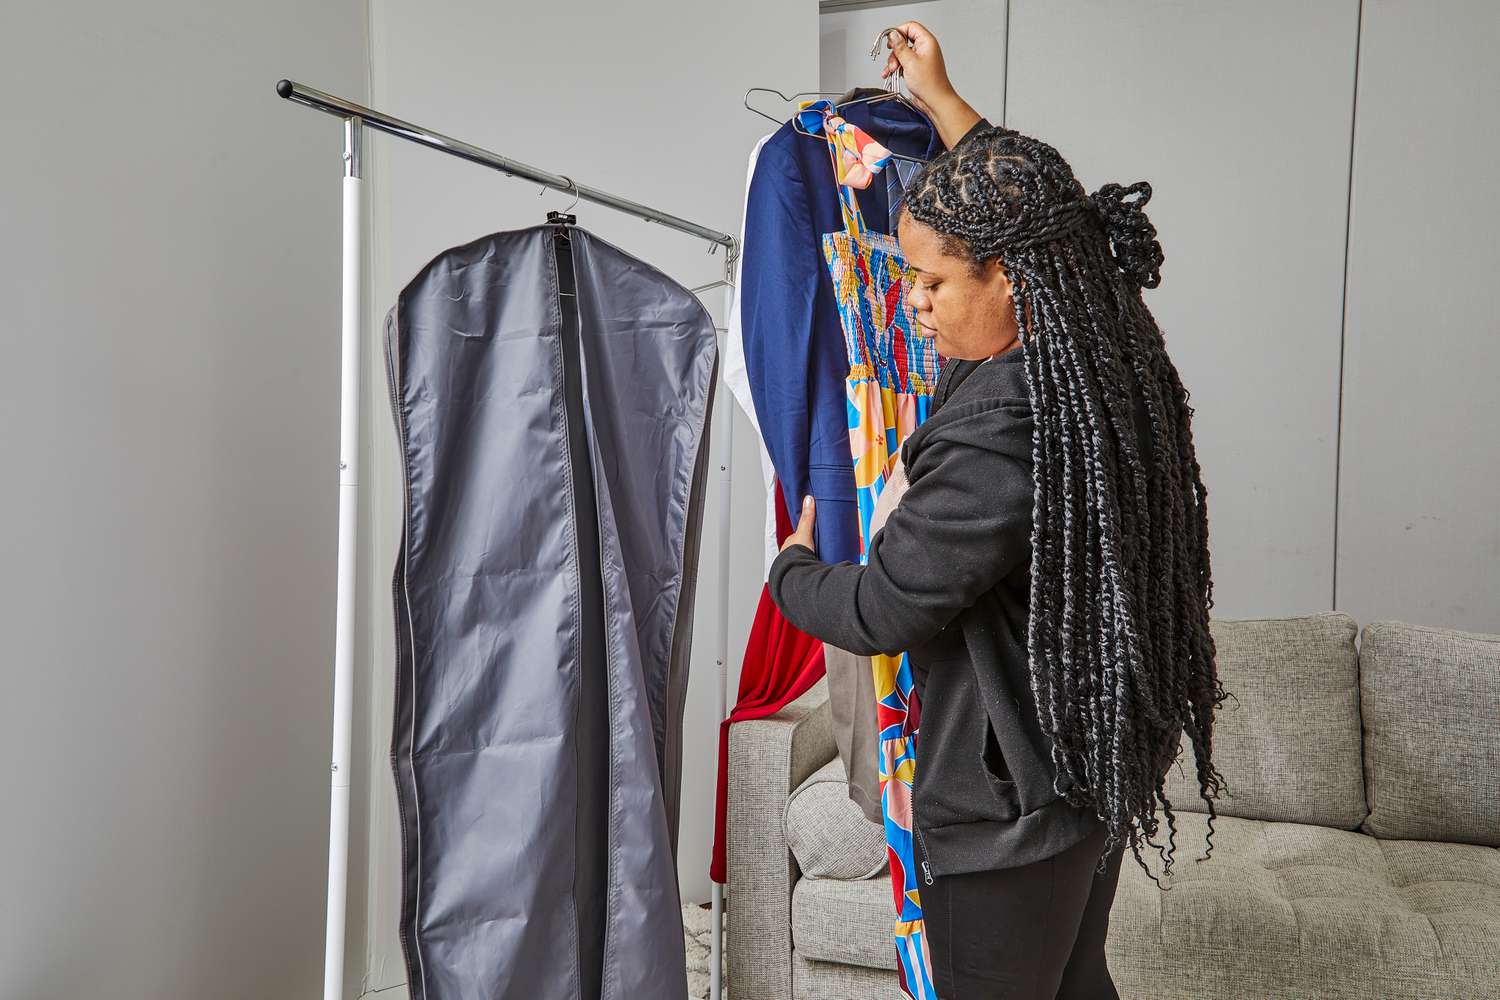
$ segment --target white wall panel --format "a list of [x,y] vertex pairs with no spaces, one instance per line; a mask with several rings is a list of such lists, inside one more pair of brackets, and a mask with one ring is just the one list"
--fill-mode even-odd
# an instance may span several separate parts
[[5,875],[0,914],[0,996],[9,1000],[251,1000],[318,996],[322,984],[337,530],[341,132],[337,121],[278,100],[272,86],[284,74],[363,100],[367,73],[364,0],[238,4],[145,0],[138,3],[4,4],[0,30],[0,296],[8,305],[0,326],[0,515],[7,527],[0,545],[0,676],[0,851]]
[[1011,0],[1007,124],[1057,145],[1090,192],[1107,182],[1151,181],[1155,193],[1148,209],[1166,253],[1162,286],[1146,293],[1195,408],[1194,429],[1209,505],[1217,616],[1240,617],[1298,614],[1331,608],[1342,288],[1358,6],[1356,0],[1312,4],[1291,0],[1235,4],[1158,0]]
[[1366,0],[1363,14],[1349,263],[1338,546],[1337,605],[1363,622],[1380,618],[1500,633],[1500,282],[1500,202],[1496,168],[1500,153],[1500,6],[1488,0],[1445,0],[1427,4]]

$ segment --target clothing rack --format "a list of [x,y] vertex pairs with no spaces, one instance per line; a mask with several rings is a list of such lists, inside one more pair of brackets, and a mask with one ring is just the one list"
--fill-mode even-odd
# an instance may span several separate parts
[[[363,284],[363,132],[368,128],[573,195],[708,241],[710,254],[725,247],[724,279],[694,290],[725,286],[725,334],[733,296],[734,267],[740,242],[733,236],[524,163],[284,78],[275,85],[279,97],[342,118],[344,125],[341,382],[337,588],[334,681],[334,703],[324,1000],[342,1000],[346,903],[356,575],[361,319]],[[725,385],[716,394],[715,432],[720,456],[719,558],[717,644],[717,723],[727,715],[728,606],[732,421],[731,395]],[[712,998],[721,996],[723,887],[713,884]]]

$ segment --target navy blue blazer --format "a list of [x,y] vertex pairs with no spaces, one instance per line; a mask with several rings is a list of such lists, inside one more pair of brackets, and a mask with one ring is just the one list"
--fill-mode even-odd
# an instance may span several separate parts
[[[792,520],[796,521],[802,497],[810,493],[817,501],[815,539],[824,560],[858,562],[859,528],[844,386],[849,368],[838,311],[821,246],[822,235],[844,228],[830,159],[824,138],[796,131],[789,120],[767,141],[757,159],[747,197],[740,296],[746,365],[757,418]],[[944,149],[928,118],[898,101],[844,105],[838,113],[893,151],[927,160]],[[893,161],[856,198],[868,229],[890,232],[885,174],[900,161]]]

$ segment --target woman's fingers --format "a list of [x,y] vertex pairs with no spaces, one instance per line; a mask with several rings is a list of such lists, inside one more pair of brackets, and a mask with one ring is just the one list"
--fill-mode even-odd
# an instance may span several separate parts
[[895,70],[898,65],[905,71],[909,72],[917,54],[909,38],[901,29],[890,29],[886,34],[885,40],[890,53],[886,65],[887,73]]
[[921,22],[913,20],[900,24],[895,30],[899,31],[908,38],[912,40],[912,43],[920,48],[921,42],[925,40],[936,44],[935,36]]
[[815,502],[812,495],[804,496],[801,514],[795,534],[801,543],[811,549],[816,549],[814,540],[815,508]]
[[920,106],[951,88],[939,43],[934,35],[919,21],[908,21],[886,32],[886,44],[891,50],[882,74],[883,80],[899,69],[913,97]]
[[815,521],[815,502],[812,496],[808,495],[804,499],[797,529],[799,533],[805,532],[810,535],[813,529]]
[[908,21],[888,31],[886,35],[887,46],[892,49],[893,58],[901,61],[906,66],[912,61],[919,61],[934,54],[939,48],[936,38],[924,25],[916,21]]
[[816,551],[814,539],[815,509],[815,503],[810,494],[803,498],[798,521],[794,530],[786,537],[781,546],[782,551],[794,544],[800,544]]

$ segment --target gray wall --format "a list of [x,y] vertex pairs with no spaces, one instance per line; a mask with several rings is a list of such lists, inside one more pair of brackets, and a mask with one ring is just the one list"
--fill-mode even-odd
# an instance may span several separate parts
[[1338,606],[1362,621],[1384,616],[1500,633],[1500,284],[1500,205],[1495,164],[1500,149],[1500,6],[1488,0],[1447,0],[1433,4],[1365,0],[1362,26],[1346,322],[1337,581]]
[[1208,495],[1216,614],[1227,617],[1277,616],[1326,610],[1332,600],[1342,287],[1358,0],[1264,0],[1251,4],[1011,0],[1007,124],[1057,145],[1089,192],[1108,182],[1151,181],[1154,195],[1148,208],[1166,254],[1162,285],[1146,294],[1194,405],[1194,439]]
[[283,74],[359,96],[366,82],[363,3],[151,3],[8,4],[0,26],[0,261],[4,386],[0,393],[0,495],[4,695],[0,695],[0,852],[6,877],[0,912],[0,997],[13,1000],[314,997],[321,987],[329,771],[337,435],[340,136],[337,124],[277,100],[272,85]]
[[[1090,191],[1109,181],[1150,180],[1155,191],[1149,209],[1166,253],[1163,284],[1146,294],[1192,397],[1197,448],[1208,490],[1217,616],[1287,616],[1337,607],[1362,622],[1390,617],[1439,626],[1500,632],[1500,341],[1497,330],[1500,210],[1493,195],[1500,78],[1492,55],[1500,38],[1500,5],[1474,0],[1417,5],[1387,0],[1269,0],[1254,4],[1087,0],[939,0],[823,16],[824,85],[838,90],[849,76],[828,71],[860,63],[876,30],[911,17],[936,30],[959,88],[983,114],[1057,145]],[[985,58],[998,44],[1006,58]]]
[[1005,3],[994,0],[924,0],[833,12],[819,16],[822,90],[841,93],[855,86],[884,86],[879,75],[889,51],[882,43],[880,59],[871,59],[870,50],[882,30],[914,19],[929,28],[940,41],[949,75],[955,87],[979,112],[998,124],[1004,104],[1005,72]]
[[[661,0],[616,6],[580,1],[528,7],[522,22],[512,5],[372,0],[373,99],[392,113],[730,233],[739,230],[747,153],[771,124],[742,108],[743,94],[752,85],[789,92],[817,88],[817,9],[801,0],[715,6],[711,26],[694,0]],[[399,844],[388,758],[392,656],[388,582],[399,534],[400,481],[378,350],[371,349],[367,417],[370,509],[367,564],[372,574],[364,687],[366,767],[371,827],[367,945],[370,989],[395,986],[405,979],[395,927],[399,900]],[[376,260],[371,332],[403,283],[435,254],[484,233],[533,225],[573,199],[420,149],[375,136],[373,169]],[[705,518],[685,739],[681,829],[680,874],[685,901],[707,900],[716,739],[715,658],[718,512],[725,499],[711,475]],[[732,566],[729,697],[733,701],[744,644],[760,592],[764,498],[755,439],[749,424],[735,412]],[[708,256],[705,243],[588,203],[574,208],[581,225],[656,265],[690,287],[721,278],[723,255]],[[722,289],[703,296],[722,323]]]

